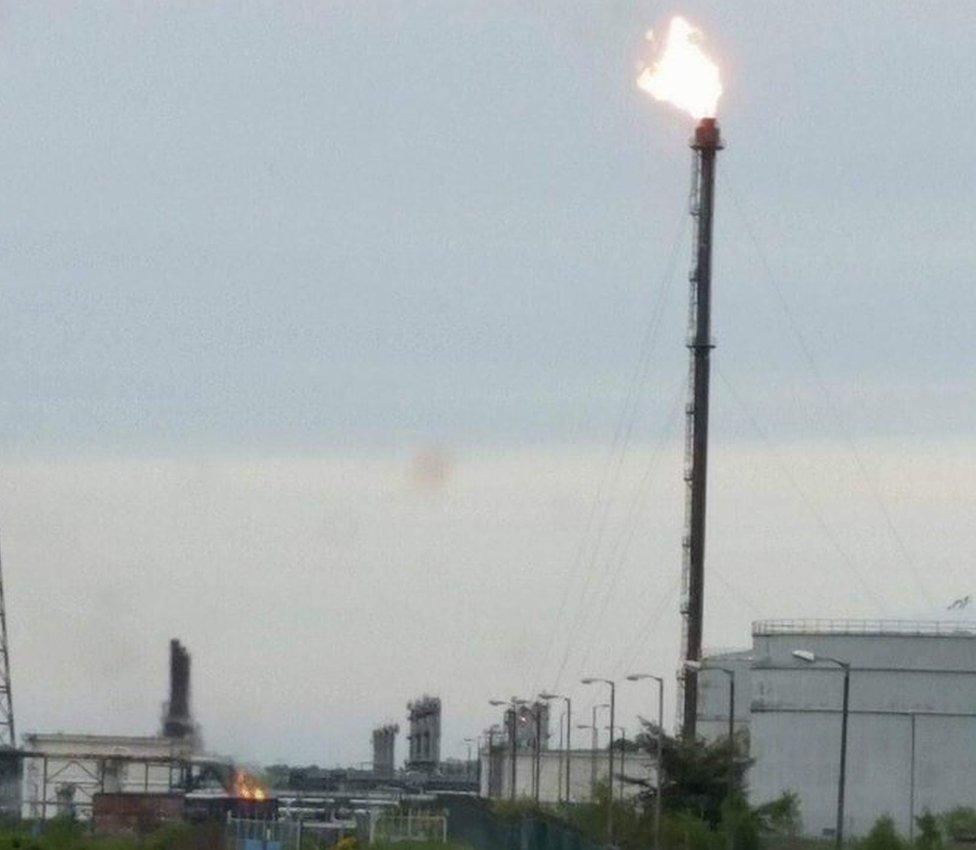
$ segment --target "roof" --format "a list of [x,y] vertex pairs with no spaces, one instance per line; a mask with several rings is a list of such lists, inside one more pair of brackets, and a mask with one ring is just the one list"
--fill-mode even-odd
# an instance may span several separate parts
[[854,619],[786,619],[757,621],[753,623],[752,631],[754,636],[791,635],[862,635],[961,637],[976,638],[976,622],[955,620],[914,620],[892,619],[859,620]]

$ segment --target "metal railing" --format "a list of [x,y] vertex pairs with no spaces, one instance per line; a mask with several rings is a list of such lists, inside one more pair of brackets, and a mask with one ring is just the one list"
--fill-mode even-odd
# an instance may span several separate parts
[[766,636],[792,634],[813,634],[890,635],[913,636],[976,636],[976,622],[885,619],[866,620],[860,619],[786,619],[782,620],[766,620],[753,622],[752,636]]
[[381,842],[386,843],[394,843],[402,841],[411,841],[447,843],[447,818],[445,814],[436,814],[428,812],[387,812],[383,813],[377,818],[371,818],[369,834],[369,843]]
[[302,821],[249,819],[228,816],[225,828],[224,850],[300,850],[302,835]]

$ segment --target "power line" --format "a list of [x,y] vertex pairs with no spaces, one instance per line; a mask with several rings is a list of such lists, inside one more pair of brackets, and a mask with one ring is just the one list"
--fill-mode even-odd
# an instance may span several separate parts
[[769,455],[776,462],[785,478],[796,491],[802,501],[817,523],[826,538],[861,586],[866,597],[872,602],[882,615],[886,613],[884,605],[870,584],[858,568],[854,560],[843,547],[816,505],[799,484],[789,468],[776,450],[751,410],[720,368],[716,368],[717,373],[731,396],[752,426],[763,443]]
[[930,606],[935,604],[922,578],[921,572],[896,525],[874,477],[869,472],[851,432],[833,400],[826,383],[821,374],[805,337],[787,301],[772,272],[771,267],[761,247],[751,220],[740,201],[731,181],[726,177],[725,182],[764,272],[766,282],[774,292],[777,302],[785,315],[796,340],[819,389],[827,403],[828,408],[835,411],[840,430],[858,469],[870,492],[884,520],[886,526],[914,580],[919,591]]
[[642,477],[635,487],[618,542],[612,551],[609,560],[615,562],[605,586],[598,614],[593,618],[588,638],[583,642],[587,649],[581,665],[585,667],[591,656],[594,645],[593,636],[598,632],[617,586],[639,525],[641,506],[647,496],[648,486],[662,456],[677,413],[684,395],[684,380],[677,384],[677,392],[665,420],[656,449],[652,454]]
[[[591,504],[571,570],[571,580],[563,583],[560,605],[535,677],[539,682],[548,662],[569,601],[571,585],[578,574],[581,580],[574,610],[573,624],[567,635],[566,646],[553,687],[557,688],[568,658],[573,636],[590,590],[597,557],[602,544],[611,502],[609,494],[605,495],[608,484],[610,493],[615,489],[621,465],[633,432],[639,397],[639,390],[646,379],[652,353],[671,286],[687,224],[686,217],[682,215],[673,237],[672,244],[659,289],[659,295],[641,337],[641,350],[618,418],[612,443],[607,455],[601,480]],[[590,536],[599,511],[599,515],[594,542],[590,546]]]

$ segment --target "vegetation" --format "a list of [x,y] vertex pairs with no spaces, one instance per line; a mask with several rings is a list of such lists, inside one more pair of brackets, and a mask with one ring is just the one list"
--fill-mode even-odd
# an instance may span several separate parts
[[[662,746],[663,780],[661,836],[665,850],[757,850],[764,837],[773,836],[794,839],[800,828],[798,800],[793,793],[755,809],[746,802],[746,774],[751,762],[745,755],[745,740],[741,737],[732,742],[725,739],[714,742],[690,741],[664,736]],[[630,781],[637,794],[626,801],[615,799],[613,803],[614,843],[623,850],[646,850],[654,845],[656,788],[648,782]],[[597,789],[593,803],[541,808],[525,801],[496,803],[493,810],[505,817],[559,817],[575,827],[595,844],[603,843],[610,792],[605,781]],[[633,745],[656,753],[656,729],[648,724],[644,733],[637,737]]]
[[939,820],[943,833],[952,840],[958,842],[973,843],[976,839],[976,809],[969,807],[957,807],[944,814]]
[[132,850],[137,847],[141,850],[212,850],[220,845],[220,824],[191,825],[187,824],[174,824],[168,825],[142,838],[94,835],[88,826],[72,819],[59,817],[45,823],[42,830],[39,824],[34,825],[22,824],[0,832],[0,850]]

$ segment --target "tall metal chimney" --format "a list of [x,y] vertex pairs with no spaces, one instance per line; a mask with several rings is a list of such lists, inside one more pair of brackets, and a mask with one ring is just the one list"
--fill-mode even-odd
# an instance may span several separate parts
[[[690,401],[687,407],[685,480],[687,489],[686,506],[686,533],[683,543],[683,595],[681,609],[683,624],[682,656],[685,661],[699,661],[701,657],[703,622],[704,569],[710,368],[711,334],[711,271],[715,168],[716,154],[723,146],[715,118],[702,118],[690,144],[695,153],[691,213],[696,219],[694,265],[691,275],[688,348],[690,352]],[[695,737],[698,701],[697,672],[684,666],[680,676],[683,692],[683,711],[682,734],[687,738]]]
[[163,733],[165,737],[182,739],[190,737],[196,732],[190,713],[190,655],[177,638],[170,641],[170,690],[163,720]]

